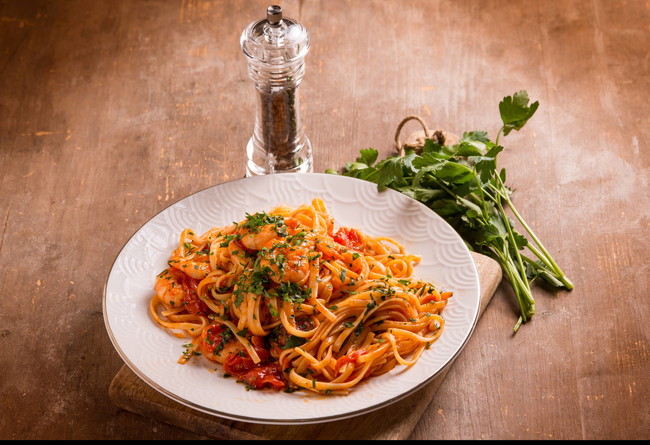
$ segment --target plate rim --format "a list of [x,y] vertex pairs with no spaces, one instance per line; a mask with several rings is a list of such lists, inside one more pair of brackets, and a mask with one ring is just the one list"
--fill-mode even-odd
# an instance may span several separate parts
[[[141,230],[162,213],[182,201],[211,189],[220,187],[227,184],[248,180],[252,177],[237,178],[209,186],[188,194],[167,205],[149,218],[134,231],[126,240],[113,259],[103,286],[102,299],[102,312],[104,324],[112,344],[119,356],[132,372],[153,389],[172,400],[185,406],[210,415],[225,419],[263,425],[301,425],[323,423],[346,419],[373,412],[391,405],[408,397],[428,384],[451,366],[465,347],[475,331],[480,314],[481,284],[476,264],[466,243],[462,242],[464,252],[469,256],[472,266],[473,275],[476,281],[476,291],[478,295],[478,303],[471,325],[467,334],[460,345],[448,360],[435,372],[409,390],[403,392],[389,399],[373,405],[342,413],[318,417],[285,419],[269,419],[233,414],[206,407],[185,399],[156,383],[134,364],[120,346],[109,324],[107,309],[107,288],[116,263],[126,248]],[[450,224],[422,203],[398,191],[387,188],[390,192],[397,193],[425,208],[453,230],[454,234],[462,241],[461,237]],[[314,173],[297,172],[284,174],[337,177],[374,184],[362,179],[326,173]],[[264,175],[268,177],[273,175]]]

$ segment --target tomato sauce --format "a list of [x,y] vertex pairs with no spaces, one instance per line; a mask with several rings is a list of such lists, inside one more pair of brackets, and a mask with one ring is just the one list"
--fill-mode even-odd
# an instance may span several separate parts
[[335,367],[336,373],[343,366],[348,363],[355,363],[359,357],[359,356],[363,355],[367,353],[367,350],[362,349],[351,352],[350,354],[340,357],[337,361]]
[[273,361],[270,353],[264,344],[264,340],[260,337],[252,336],[251,341],[255,351],[261,360],[257,365],[245,350],[240,353],[230,355],[226,360],[224,364],[224,370],[229,374],[233,375],[239,382],[243,382],[250,387],[257,390],[265,388],[269,388],[277,390],[284,390],[287,386],[282,370],[278,362]]
[[245,349],[236,338],[232,337],[228,328],[218,324],[213,324],[203,334],[201,344],[201,348],[208,358],[212,357],[216,353],[222,356],[226,356],[223,361],[224,371],[246,385],[256,390],[270,388],[279,391],[287,388],[287,383],[284,377],[280,364],[273,359],[262,337],[251,336],[250,341],[261,362],[256,364]]
[[185,274],[183,274],[183,289],[185,290],[184,303],[188,312],[197,315],[206,315],[211,312],[208,307],[199,297],[197,291],[197,287],[200,280],[196,280]]

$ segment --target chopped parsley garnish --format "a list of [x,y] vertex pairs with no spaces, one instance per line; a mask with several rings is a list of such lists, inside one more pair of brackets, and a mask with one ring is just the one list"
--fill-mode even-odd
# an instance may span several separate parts
[[252,233],[259,233],[262,227],[269,225],[274,225],[278,234],[282,236],[280,232],[286,233],[286,231],[282,229],[284,225],[284,218],[281,216],[273,216],[269,215],[265,212],[259,212],[252,215],[246,213],[246,221],[243,222],[240,227],[247,228]]
[[311,287],[303,290],[299,284],[290,282],[282,282],[275,290],[276,294],[284,301],[289,302],[296,304],[300,304],[310,297],[311,293]]
[[241,237],[237,234],[230,234],[224,236],[224,240],[221,244],[220,242],[220,247],[228,247],[231,241],[236,240],[234,239],[238,239]]
[[306,343],[306,339],[302,337],[298,337],[293,335],[291,335],[287,340],[282,349],[286,349],[293,348],[300,346]]
[[287,237],[287,242],[292,245],[295,246],[299,245],[305,241],[305,236],[308,235],[306,231],[303,230],[298,233]]

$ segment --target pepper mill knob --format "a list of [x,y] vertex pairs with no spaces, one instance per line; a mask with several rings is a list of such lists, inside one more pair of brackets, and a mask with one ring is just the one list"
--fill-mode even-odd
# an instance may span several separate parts
[[267,20],[269,24],[279,26],[282,22],[282,7],[278,5],[272,5],[267,8]]

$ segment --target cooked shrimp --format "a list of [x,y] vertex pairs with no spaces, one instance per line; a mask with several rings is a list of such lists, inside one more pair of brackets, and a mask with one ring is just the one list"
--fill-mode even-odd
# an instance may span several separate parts
[[182,272],[195,279],[200,280],[204,279],[211,271],[211,266],[209,261],[199,261],[199,257],[188,259],[176,256],[174,256],[170,259],[169,263],[172,267]]
[[161,272],[157,277],[154,289],[159,298],[168,309],[182,307],[184,303],[185,291],[184,287],[182,285],[182,275],[179,271],[169,268]]
[[200,342],[201,348],[205,356],[209,359],[223,364],[228,357],[233,354],[237,354],[246,350],[228,328],[220,324],[216,323],[205,327],[200,337]]
[[242,229],[241,233],[242,233],[240,240],[243,246],[251,250],[259,250],[270,247],[279,237],[276,226],[271,223],[260,228],[259,231],[252,231],[248,229]]
[[267,267],[271,269],[270,277],[275,283],[287,282],[302,283],[309,277],[309,269],[308,250],[304,247],[294,247],[292,246],[273,249],[265,255],[260,261],[260,267]]

